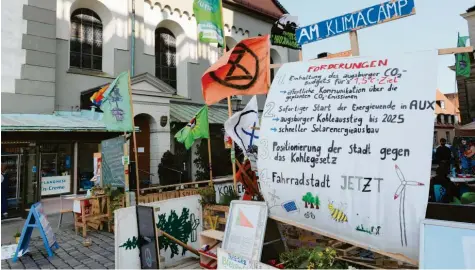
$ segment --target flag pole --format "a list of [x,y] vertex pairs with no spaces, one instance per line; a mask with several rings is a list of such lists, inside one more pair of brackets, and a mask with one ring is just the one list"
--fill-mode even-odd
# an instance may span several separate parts
[[129,74],[129,78],[128,83],[129,81],[129,87],[130,105],[131,111],[133,140],[134,150],[135,164],[136,184],[136,202],[140,201],[139,200],[140,192],[140,183],[138,167],[138,162],[137,147],[136,140],[135,125],[133,108],[132,95],[131,84],[130,71]]
[[[235,192],[237,192],[236,168],[235,165],[235,146],[234,141],[232,141],[231,154],[231,161],[233,176],[233,183]],[[227,50],[226,47],[226,43],[224,31],[223,7],[223,3],[222,0],[220,0],[221,10],[221,18],[222,28],[223,34],[222,32],[223,40],[223,51],[225,54]],[[232,110],[231,97],[229,96],[227,97],[228,111],[228,117],[231,118],[232,116]]]
[[[212,170],[212,160],[211,147],[211,143],[210,138],[211,140],[210,132],[209,115],[209,113],[207,114],[208,118],[208,132],[209,138],[207,139],[208,143],[208,147],[209,163],[209,167],[210,183],[209,185],[213,187],[214,186]],[[207,108],[209,112],[209,108],[207,105],[208,108]]]

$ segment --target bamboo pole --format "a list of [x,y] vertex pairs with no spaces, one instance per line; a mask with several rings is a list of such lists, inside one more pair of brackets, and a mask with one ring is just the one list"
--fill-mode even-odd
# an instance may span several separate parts
[[136,184],[136,190],[137,188],[136,195],[136,202],[137,204],[140,194],[140,183],[138,167],[139,165],[137,151],[136,137],[135,128],[134,114],[133,110],[132,93],[131,84],[130,71],[129,74],[129,89],[130,103],[132,119],[132,127],[134,151],[135,161]]

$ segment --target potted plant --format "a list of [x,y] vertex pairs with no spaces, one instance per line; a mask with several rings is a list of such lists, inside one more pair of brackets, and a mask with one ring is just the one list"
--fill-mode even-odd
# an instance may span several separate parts
[[18,229],[17,231],[14,235],[15,240],[16,244],[18,244],[20,240],[21,234]]
[[214,204],[216,204],[216,193],[214,187],[210,185],[210,186],[205,187],[198,190],[199,195],[201,195],[200,203],[203,207],[207,205]]

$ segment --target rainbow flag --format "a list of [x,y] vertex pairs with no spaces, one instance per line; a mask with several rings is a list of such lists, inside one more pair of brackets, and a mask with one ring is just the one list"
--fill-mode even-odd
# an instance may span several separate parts
[[111,85],[109,84],[106,85],[92,95],[90,99],[93,104],[100,107],[101,106],[103,101],[104,101],[104,93],[108,88]]

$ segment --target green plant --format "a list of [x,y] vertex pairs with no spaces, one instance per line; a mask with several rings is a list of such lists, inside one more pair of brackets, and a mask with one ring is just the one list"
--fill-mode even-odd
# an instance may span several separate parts
[[227,189],[221,197],[219,204],[229,206],[232,200],[239,200],[240,197],[239,196],[235,191],[234,189]]
[[344,262],[336,260],[337,256],[336,250],[332,248],[328,247],[324,248],[320,247],[316,247],[311,251],[309,256],[308,261],[307,269],[347,269],[348,265]]
[[201,198],[199,201],[202,206],[208,205],[211,204],[216,204],[216,193],[214,187],[215,186],[209,186],[202,188],[198,189],[198,192],[200,196],[201,194]]
[[284,252],[279,255],[279,259],[282,264],[284,264],[285,268],[288,269],[296,269],[303,268],[310,255],[311,249],[307,248],[303,247],[305,248],[301,248]]
[[18,228],[16,232],[14,235],[15,239],[16,237],[20,237],[21,235],[20,231],[19,230]]

